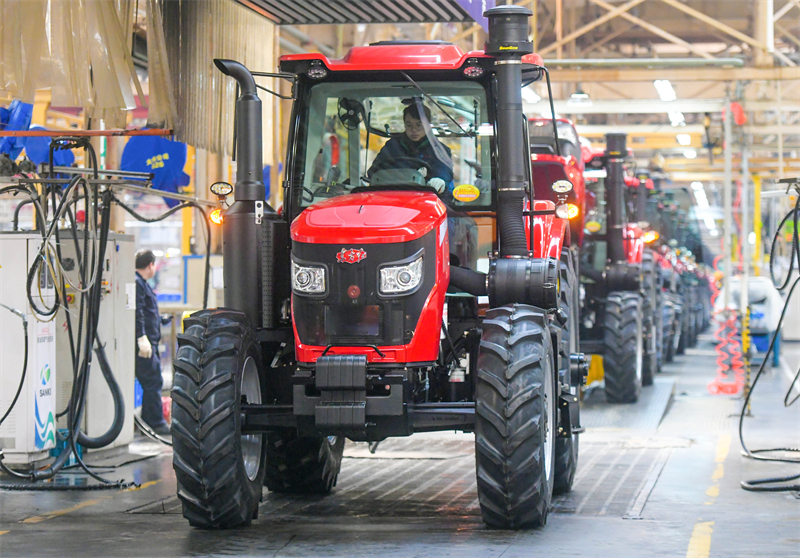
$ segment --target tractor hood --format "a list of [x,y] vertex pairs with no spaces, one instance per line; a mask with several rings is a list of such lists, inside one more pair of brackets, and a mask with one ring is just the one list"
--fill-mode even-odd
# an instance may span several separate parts
[[291,224],[291,237],[294,242],[332,244],[361,242],[366,243],[384,243],[405,242],[422,237],[441,223],[446,215],[446,208],[435,194],[426,192],[382,191],[381,192],[348,194],[317,203],[304,210]]

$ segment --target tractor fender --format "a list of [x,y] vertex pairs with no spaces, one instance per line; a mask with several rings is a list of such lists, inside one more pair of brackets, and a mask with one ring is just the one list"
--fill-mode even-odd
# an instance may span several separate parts
[[[564,245],[568,224],[567,220],[556,217],[554,213],[540,214],[536,213],[554,211],[556,205],[550,200],[535,200],[533,206],[534,215],[533,220],[533,255],[534,259],[545,258],[559,259]],[[530,235],[527,217],[526,220],[526,229],[529,250],[531,249],[530,242]]]

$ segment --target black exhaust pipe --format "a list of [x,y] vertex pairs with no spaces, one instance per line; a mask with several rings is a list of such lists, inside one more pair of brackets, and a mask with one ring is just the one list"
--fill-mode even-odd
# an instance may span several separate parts
[[225,307],[240,311],[246,314],[254,327],[273,327],[275,323],[274,277],[275,273],[275,244],[276,226],[282,220],[266,202],[266,190],[263,181],[262,148],[262,112],[254,78],[248,69],[239,62],[215,58],[214,63],[221,72],[235,79],[239,85],[240,95],[236,102],[237,176],[234,192],[235,202],[226,210],[223,223],[223,257],[224,301]]
[[607,169],[606,188],[607,218],[608,226],[607,230],[608,260],[611,264],[619,263],[627,261],[623,240],[623,230],[626,219],[624,194],[625,189],[623,161],[627,153],[626,140],[626,133],[606,133],[606,149]]
[[521,89],[522,85],[522,55],[533,53],[533,45],[528,39],[528,20],[532,13],[529,9],[516,6],[504,5],[487,10],[484,15],[489,21],[488,39],[485,45],[485,52],[496,58],[497,96],[497,142],[499,154],[497,184],[498,191],[497,218],[500,240],[500,257],[526,256],[528,252],[523,216],[523,206],[526,193],[529,189],[526,179],[527,173],[526,165],[531,165],[522,146],[526,144],[521,123],[522,107]]
[[236,201],[263,201],[265,197],[265,186],[263,182],[262,147],[262,119],[261,102],[258,96],[254,77],[245,66],[238,62],[224,59],[215,59],[214,63],[221,72],[235,79],[239,85],[240,95],[236,102],[237,167],[237,179],[235,187],[235,195]]

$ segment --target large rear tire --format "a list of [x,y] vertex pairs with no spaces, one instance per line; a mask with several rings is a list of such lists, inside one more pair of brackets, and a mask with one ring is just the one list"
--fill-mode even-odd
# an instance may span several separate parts
[[[571,363],[570,354],[578,352],[578,331],[579,325],[576,276],[568,249],[564,249],[560,264],[560,282],[561,288],[559,305],[561,310],[569,318],[562,328],[561,357],[561,366],[559,372],[559,380],[562,386],[567,385],[571,394],[578,398],[580,385],[573,385],[571,374]],[[555,446],[555,452],[553,494],[557,495],[571,491],[577,469],[579,445],[579,434],[573,434],[568,437],[557,436]]]
[[276,434],[268,436],[266,460],[266,473],[265,484],[270,491],[298,494],[328,494],[336,484],[341,465],[345,439],[341,437],[299,437],[294,433]]
[[549,330],[549,321],[545,311],[531,306],[515,304],[489,310],[484,321],[477,366],[476,411],[476,455],[478,495],[484,522],[493,528],[516,529],[545,525],[552,497],[554,474],[553,468],[555,447],[557,396],[554,352]]
[[658,370],[658,359],[656,343],[657,332],[656,319],[656,310],[658,306],[656,287],[656,271],[653,253],[649,250],[645,250],[643,256],[642,309],[643,331],[644,335],[643,348],[642,386],[649,386],[653,384],[654,378]]
[[178,336],[172,393],[173,466],[176,474],[178,496],[182,503],[183,514],[192,526],[203,528],[228,528],[249,524],[256,515],[262,492],[264,469],[264,436],[260,434],[243,435],[241,431],[241,406],[243,402],[260,404],[264,382],[261,367],[260,349],[253,328],[243,313],[225,310],[202,310],[184,321],[184,333]]
[[642,386],[643,348],[641,298],[638,292],[611,292],[605,301],[604,324],[604,372],[606,397],[609,402],[618,403],[636,403]]

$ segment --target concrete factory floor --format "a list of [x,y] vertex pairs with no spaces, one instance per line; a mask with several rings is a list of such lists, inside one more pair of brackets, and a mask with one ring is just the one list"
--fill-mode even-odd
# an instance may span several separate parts
[[[0,556],[170,556],[197,555],[442,557],[483,557],[580,556],[597,557],[692,556],[800,556],[800,501],[796,492],[757,494],[743,491],[738,484],[743,480],[800,473],[799,465],[760,463],[742,457],[736,428],[740,401],[727,396],[712,397],[705,388],[715,374],[712,338],[706,333],[699,344],[666,368],[636,405],[606,405],[600,393],[590,394],[584,407],[579,469],[573,493],[556,499],[546,528],[518,532],[490,530],[482,524],[476,494],[472,436],[456,434],[421,435],[384,442],[372,456],[364,444],[349,444],[335,493],[325,498],[292,498],[265,493],[258,518],[251,527],[222,532],[191,529],[180,514],[170,452],[142,439],[130,447],[128,455],[108,456],[103,464],[125,464],[105,473],[108,477],[137,481],[142,488],[125,491],[55,492],[0,492]],[[800,447],[800,404],[785,410],[782,403],[792,369],[800,362],[799,344],[784,343],[784,366],[770,370],[754,392],[753,417],[746,420],[746,440],[751,447]],[[84,475],[75,472],[61,476],[66,482],[85,483]]]

